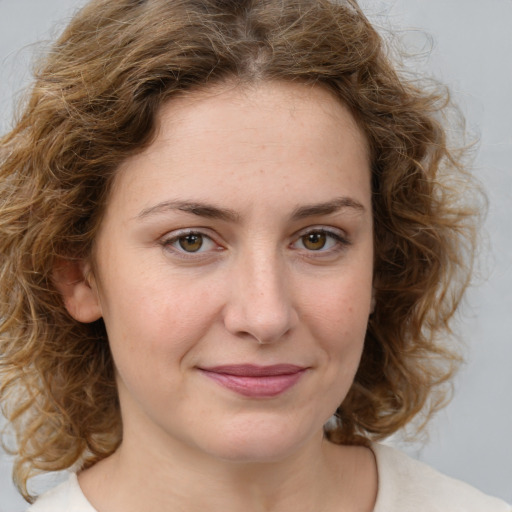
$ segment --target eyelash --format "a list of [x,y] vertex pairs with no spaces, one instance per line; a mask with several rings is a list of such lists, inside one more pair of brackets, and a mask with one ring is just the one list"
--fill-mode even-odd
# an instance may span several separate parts
[[[220,252],[224,250],[224,247],[217,243],[213,237],[201,230],[188,229],[179,231],[166,236],[160,241],[160,245],[182,259],[191,259],[196,260],[211,254],[212,250],[201,250],[205,241],[214,244],[217,248],[212,252]],[[305,247],[301,248],[294,248],[294,250],[303,250],[307,253],[307,257],[318,257],[337,254],[352,243],[343,235],[336,231],[320,227],[312,227],[302,230],[290,245],[292,247],[310,235],[324,235],[334,242],[334,246],[327,249],[321,248],[317,250],[309,250]],[[197,251],[193,252],[189,252],[174,246],[181,240],[191,236],[198,236],[202,238],[203,242]]]
[[328,239],[330,238],[334,243],[333,247],[326,249],[322,248],[318,250],[309,250],[305,248],[309,256],[331,255],[336,254],[344,249],[351,244],[348,238],[337,231],[328,229],[321,227],[314,227],[314,226],[300,232],[293,245],[302,240],[309,235],[325,235]]
[[[166,235],[160,242],[163,248],[173,252],[173,254],[183,259],[192,259],[196,260],[211,253],[211,251],[200,250],[204,243],[204,241],[208,241],[216,246],[216,251],[221,252],[224,248],[213,239],[215,238],[200,230],[189,229],[187,230],[183,230]],[[193,252],[189,252],[174,246],[174,245],[179,243],[180,239],[184,239],[193,236],[198,236],[204,239],[198,251]]]

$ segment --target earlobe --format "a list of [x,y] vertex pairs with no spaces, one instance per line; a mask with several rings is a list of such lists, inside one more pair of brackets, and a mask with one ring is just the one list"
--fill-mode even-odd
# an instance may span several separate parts
[[91,271],[90,264],[82,260],[62,259],[58,259],[55,264],[52,277],[56,287],[62,296],[66,309],[73,318],[82,323],[89,323],[97,320],[102,317],[102,313],[97,291]]

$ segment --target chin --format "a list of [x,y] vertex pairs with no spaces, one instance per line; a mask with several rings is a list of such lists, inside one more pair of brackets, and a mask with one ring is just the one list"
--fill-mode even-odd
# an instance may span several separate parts
[[323,436],[323,425],[318,429],[307,430],[298,425],[291,426],[261,421],[245,425],[235,424],[226,429],[221,433],[211,432],[206,449],[213,456],[221,460],[237,463],[269,463],[282,461],[297,454],[310,442],[317,438],[321,440]]

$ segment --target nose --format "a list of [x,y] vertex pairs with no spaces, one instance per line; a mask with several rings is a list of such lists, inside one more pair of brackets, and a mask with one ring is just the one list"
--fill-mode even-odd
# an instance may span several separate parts
[[251,254],[249,257],[241,258],[230,276],[232,280],[230,287],[231,293],[224,311],[224,323],[227,330],[239,337],[251,338],[261,344],[273,343],[281,339],[294,329],[298,322],[298,315],[292,297],[290,281],[287,277],[286,269],[277,256]]

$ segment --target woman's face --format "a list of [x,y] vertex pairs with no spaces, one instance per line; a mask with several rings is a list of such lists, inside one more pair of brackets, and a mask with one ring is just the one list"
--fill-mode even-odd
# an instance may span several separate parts
[[325,90],[291,83],[266,83],[249,88],[220,87],[171,101],[160,110],[157,137],[146,150],[121,165],[95,246],[92,288],[99,314],[104,318],[117,373],[125,442],[140,436],[147,448],[181,450],[218,459],[238,461],[273,460],[288,456],[322,436],[322,426],[348,393],[360,360],[372,298],[372,223],[370,173],[365,140],[349,112]]

